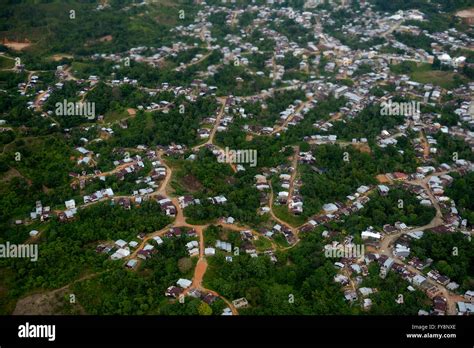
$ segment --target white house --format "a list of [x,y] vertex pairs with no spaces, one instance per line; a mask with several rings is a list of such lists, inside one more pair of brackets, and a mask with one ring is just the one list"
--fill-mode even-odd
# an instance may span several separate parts
[[182,288],[186,289],[192,285],[192,281],[187,279],[181,278],[175,283]]

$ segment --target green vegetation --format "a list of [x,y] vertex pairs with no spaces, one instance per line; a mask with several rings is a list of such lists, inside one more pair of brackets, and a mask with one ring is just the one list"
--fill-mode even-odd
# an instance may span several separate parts
[[[170,300],[165,297],[165,292],[168,287],[175,284],[176,280],[182,277],[186,278],[192,276],[189,272],[183,274],[179,269],[179,259],[187,255],[185,244],[189,240],[183,237],[175,239],[168,239],[158,248],[158,253],[142,264],[137,272],[126,270],[121,264],[112,267],[110,271],[102,273],[96,277],[77,283],[74,288],[78,301],[86,310],[88,314],[110,315],[114,314],[125,315],[136,315],[151,314],[155,315],[166,314],[180,314],[180,305],[171,306]],[[196,314],[192,312],[187,314]]]
[[5,56],[0,55],[0,69],[9,69],[13,68],[15,64],[15,60]]
[[381,115],[380,108],[378,105],[371,105],[362,111],[355,117],[346,122],[340,121],[334,123],[334,127],[330,129],[330,133],[338,136],[339,138],[350,141],[354,138],[359,139],[363,137],[367,138],[372,143],[382,130],[389,130],[398,125],[402,124],[404,120],[404,116],[395,116]]
[[429,83],[448,89],[457,88],[466,81],[466,77],[463,75],[449,71],[434,70],[432,65],[428,64],[417,64],[414,62],[405,61],[397,65],[391,65],[390,67],[393,72],[399,74],[408,74],[414,81],[426,84]]
[[[390,272],[384,280],[379,277],[379,272],[380,268],[377,264],[373,263],[369,265],[369,276],[362,282],[361,287],[368,287],[377,289],[376,293],[370,296],[373,304],[369,314],[378,315],[413,315],[417,313],[419,309],[429,310],[431,307],[431,301],[422,291],[418,289],[412,293],[406,288],[411,284],[405,280],[401,279],[399,275]],[[400,294],[403,295],[404,305],[399,305],[396,301]]]
[[217,92],[219,96],[232,94],[237,96],[241,96],[257,94],[263,89],[267,89],[271,86],[271,82],[267,77],[263,77],[252,75],[241,66],[237,66],[233,64],[226,65],[222,68],[213,76],[208,79],[208,84],[217,87]]
[[435,208],[422,206],[414,194],[410,193],[403,188],[392,187],[387,196],[381,196],[378,192],[369,196],[370,200],[363,209],[356,213],[349,216],[341,223],[341,227],[352,234],[361,232],[371,226],[378,230],[382,230],[383,225],[388,224],[392,225],[396,222],[403,222],[409,226],[423,226],[429,223],[435,217]]
[[[117,126],[114,128],[115,136],[112,142],[118,146],[131,147],[142,144],[157,145],[168,145],[174,142],[175,143],[187,145],[193,145],[197,143],[197,131],[202,119],[215,113],[217,106],[216,101],[212,98],[200,98],[194,103],[187,102],[183,97],[175,101],[176,107],[172,108],[168,113],[158,111],[154,112],[138,112],[136,116],[128,120],[128,129],[123,129]],[[184,105],[184,113],[180,113],[180,105]]]
[[462,286],[458,289],[462,292],[472,289],[474,285],[474,253],[473,242],[468,240],[466,236],[461,233],[447,234],[438,234],[430,232],[426,232],[420,240],[413,241],[410,246],[414,255],[423,260],[430,258],[434,261],[431,267],[437,270],[443,275],[447,276]]
[[436,157],[439,163],[453,163],[457,159],[462,159],[472,161],[474,160],[474,154],[466,143],[466,142],[459,138],[454,137],[450,135],[442,133],[438,133],[434,136],[437,141],[437,147],[439,150]]
[[[296,314],[311,315],[335,315],[360,314],[364,313],[360,305],[350,305],[344,301],[342,289],[333,279],[336,274],[336,269],[330,261],[323,255],[323,241],[318,234],[312,233],[304,236],[302,241],[286,255],[277,251],[276,255],[278,260],[275,265],[266,257],[251,258],[247,255],[234,256],[232,263],[225,261],[223,256],[217,255],[209,260],[209,267],[205,277],[205,286],[216,289],[219,293],[228,298],[233,299],[244,297],[248,300],[250,307],[238,310],[240,314],[249,315],[292,315]],[[378,288],[378,293],[372,296],[375,304],[370,313],[381,314],[416,314],[420,307],[428,308],[429,301],[424,294],[419,291],[411,293],[406,290],[408,284],[392,272],[385,280],[381,280],[378,275],[378,266],[371,264],[369,277],[362,284]],[[395,300],[400,292],[405,296],[405,304],[401,306],[396,304]]]
[[[40,248],[37,262],[19,258],[0,258],[0,314],[11,314],[20,298],[57,296],[52,311],[65,314],[122,315],[220,315],[229,302],[245,296],[250,306],[238,310],[242,315],[413,315],[433,304],[420,290],[408,291],[408,283],[393,271],[384,279],[379,278],[379,267],[375,261],[360,273],[351,273],[351,284],[345,288],[333,279],[340,271],[323,251],[326,244],[352,237],[354,243],[362,243],[360,232],[372,226],[379,231],[387,224],[427,225],[435,216],[435,208],[423,206],[408,185],[390,185],[390,192],[385,196],[377,192],[377,175],[398,171],[413,174],[419,166],[474,159],[469,142],[441,132],[432,134],[427,120],[430,113],[443,126],[458,126],[472,130],[467,122],[461,122],[456,110],[468,99],[469,83],[474,75],[474,54],[458,42],[473,36],[472,30],[453,13],[472,4],[472,0],[371,0],[380,13],[420,8],[429,20],[405,22],[423,29],[420,35],[398,33],[371,38],[353,28],[377,29],[362,16],[368,8],[353,0],[349,6],[334,6],[326,0],[315,9],[306,9],[304,0],[288,0],[267,6],[266,0],[234,1],[206,0],[207,8],[193,0],[111,0],[102,2],[87,0],[56,0],[27,1],[9,0],[0,8],[0,129],[0,243],[33,244]],[[374,188],[363,208],[306,232],[294,233],[298,243],[290,245],[282,232],[269,238],[257,231],[252,242],[259,256],[235,252],[235,248],[245,249],[247,238],[234,228],[224,228],[221,218],[233,217],[238,228],[260,231],[273,228],[272,214],[260,214],[270,195],[256,189],[256,174],[264,174],[271,183],[274,195],[283,189],[277,175],[287,172],[296,147],[315,156],[313,163],[297,165],[298,192],[304,200],[303,214],[296,216],[285,205],[273,204],[273,215],[297,228],[322,210],[324,203],[345,203],[361,184]],[[436,234],[427,231],[422,239],[411,242],[412,255],[435,260],[431,266],[461,284],[462,292],[473,287],[473,242],[460,233]],[[398,100],[424,92],[415,87],[405,94],[405,86],[391,75],[408,75],[410,80],[442,87],[442,103],[423,105],[423,132],[436,138],[438,152],[427,162],[414,151],[416,134],[405,116],[382,116],[378,98]],[[394,37],[405,45],[432,53],[430,33],[451,29],[457,40],[441,49],[453,57],[466,56],[466,66],[455,69],[436,59],[432,65],[407,61],[387,68],[380,54],[412,54],[391,46]],[[112,246],[117,239],[155,244],[154,254],[131,270],[123,265],[136,254],[119,261],[110,259],[110,253],[96,251],[98,244]],[[470,228],[474,222],[473,201],[474,173],[451,174],[455,180],[446,190]],[[225,149],[257,151],[257,166],[243,165],[246,170],[218,161],[215,149],[197,132],[204,127],[213,131],[212,145]],[[193,284],[218,292],[220,297],[211,304],[187,295],[183,301],[165,296],[165,290],[181,278],[193,279]],[[56,115],[56,102],[94,102],[97,119]],[[174,200],[187,194],[200,201],[178,212],[178,222],[165,215],[157,201],[163,195]],[[160,245],[142,236],[181,225],[181,214],[204,235],[190,238],[186,227],[181,238],[159,233],[165,242]],[[202,247],[215,247],[217,240],[228,241],[234,248],[230,253],[220,250],[205,259],[189,256],[186,244],[199,238]],[[343,298],[348,288],[373,287],[371,310],[363,310],[361,297],[350,303]],[[84,205],[84,196],[109,187],[121,203],[109,199]],[[361,110],[356,102],[330,93],[342,84],[363,97]],[[280,114],[290,106],[300,109],[302,101],[307,107],[282,130]],[[64,201],[74,199],[78,209],[74,217],[63,222]],[[45,222],[33,215],[38,200],[52,212]],[[127,175],[123,160],[140,155],[142,163]],[[311,135],[337,135],[335,144],[318,145]],[[381,131],[388,130],[398,143],[379,147]],[[282,79],[269,78],[275,68],[270,62],[285,68]],[[353,51],[346,55],[332,45],[332,37]],[[160,163],[167,167],[166,186],[155,169]],[[256,129],[279,126],[271,135],[257,135]],[[219,115],[225,131],[209,120]],[[211,199],[222,195],[228,200],[221,205]],[[152,187],[155,193],[147,195],[135,191]],[[72,292],[78,304],[69,303],[66,294]],[[25,70],[13,69],[16,56]],[[333,72],[324,71],[329,62],[337,64]],[[405,297],[403,306],[394,301],[401,293]],[[183,144],[182,153],[166,147]],[[195,268],[200,265],[209,264],[205,274]],[[324,121],[333,124],[327,131],[321,131]],[[37,237],[29,237],[32,230],[40,231]],[[132,206],[121,207],[126,197]],[[319,35],[321,25],[326,37]]]
[[[196,8],[183,1],[179,1],[179,8],[175,4],[161,0],[157,3],[144,7],[133,6],[134,0],[111,1],[112,8],[103,10],[96,10],[97,2],[71,1],[66,9],[61,1],[52,1],[35,3],[23,2],[11,2],[2,7],[0,14],[1,22],[0,31],[4,32],[6,37],[12,40],[19,39],[28,39],[33,42],[32,50],[36,52],[49,53],[60,53],[67,52],[73,54],[86,55],[98,52],[124,51],[129,48],[144,45],[154,45],[159,46],[171,42],[172,37],[167,29],[180,21],[184,24],[191,22]],[[179,9],[186,9],[187,16],[183,19],[179,19]],[[129,10],[124,10],[123,15],[117,17],[117,11],[127,6]],[[71,10],[76,11],[72,16]]]
[[300,226],[306,222],[306,216],[301,215],[299,216],[293,214],[288,210],[288,206],[284,205],[276,205],[274,204],[272,209],[275,215],[282,220],[287,223],[291,226],[296,227]]
[[[162,228],[169,223],[169,219],[158,212],[159,208],[156,203],[147,203],[138,208],[127,211],[119,207],[113,207],[108,204],[98,204],[92,209],[79,210],[74,221],[65,224],[53,219],[40,236],[39,252],[40,256],[36,262],[32,262],[28,259],[0,259],[0,269],[8,268],[13,271],[6,284],[10,284],[9,297],[16,298],[31,290],[44,289],[54,289],[65,285],[80,277],[87,270],[91,272],[98,272],[108,269],[111,263],[107,261],[106,255],[96,253],[95,248],[99,241],[114,241],[120,238],[130,240],[142,232],[149,233]],[[8,235],[2,234],[2,244],[8,239]],[[99,293],[92,292],[89,296],[97,296]]]
[[446,189],[446,195],[452,199],[453,199],[457,206],[462,217],[467,219],[470,225],[474,225],[474,173],[470,172],[464,176],[460,176],[459,174],[455,173],[450,174],[454,177],[454,181],[451,186]]
[[[303,101],[305,97],[304,91],[299,90],[293,91],[284,91],[278,92],[273,96],[264,100],[264,102],[258,101],[254,103],[249,102],[242,105],[246,113],[253,116],[252,120],[250,120],[249,124],[257,124],[263,126],[273,127],[280,117],[280,112],[282,112],[297,100]],[[264,108],[261,106],[263,105],[267,106]]]
[[[253,186],[254,180],[252,175],[253,171],[248,170],[243,174],[232,176],[232,172],[231,167],[227,164],[218,162],[214,155],[207,150],[201,150],[198,160],[185,162],[181,171],[177,176],[183,178],[192,178],[202,186],[200,192],[193,196],[201,199],[202,204],[189,206],[185,210],[185,215],[189,218],[189,222],[199,224],[211,221],[223,216],[227,217],[231,216],[237,220],[248,224],[255,225],[262,221],[263,217],[257,215],[256,212],[260,205],[258,198],[258,190]],[[216,196],[221,195],[226,197],[228,201],[224,204],[220,205],[216,204],[211,204],[207,198]]]

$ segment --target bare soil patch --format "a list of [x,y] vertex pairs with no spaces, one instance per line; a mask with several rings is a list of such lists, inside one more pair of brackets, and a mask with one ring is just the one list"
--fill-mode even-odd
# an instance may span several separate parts
[[113,36],[111,35],[107,35],[102,37],[98,40],[101,42],[109,42],[113,40]]
[[189,174],[189,175],[184,176],[181,181],[181,184],[189,191],[194,192],[200,190],[202,187],[202,185],[197,178],[192,175]]
[[4,40],[3,45],[4,45],[9,48],[16,51],[21,51],[27,48],[31,45],[31,42],[21,42]]
[[206,272],[207,268],[207,261],[203,258],[198,261],[198,262],[196,266],[194,275],[193,284],[194,287],[200,288],[202,284],[203,277]]
[[[68,288],[62,288],[60,289],[31,295],[19,300],[16,305],[13,315],[59,315],[64,314],[62,308],[65,304],[65,296],[69,295]],[[78,314],[85,314],[84,309],[80,305],[76,303]]]
[[456,13],[456,15],[462,18],[470,18],[474,17],[474,8],[470,8],[468,9],[462,10]]
[[6,182],[16,177],[24,178],[20,172],[14,168],[10,168],[7,172],[4,173],[0,179],[1,182]]
[[72,55],[64,54],[56,54],[51,57],[51,59],[54,61],[59,61],[64,58],[71,59],[74,57]]
[[381,175],[377,175],[376,178],[377,179],[379,183],[389,183],[390,181],[385,174],[379,174]]
[[352,145],[360,151],[360,152],[367,153],[371,153],[371,150],[368,144],[364,143],[357,143],[359,144],[354,144]]

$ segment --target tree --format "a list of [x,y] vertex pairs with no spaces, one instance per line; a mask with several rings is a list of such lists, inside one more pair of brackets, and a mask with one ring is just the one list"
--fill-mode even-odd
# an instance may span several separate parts
[[184,258],[179,259],[178,263],[178,267],[181,273],[187,273],[192,267],[192,262],[190,258],[186,257]]
[[198,306],[198,309],[199,315],[206,316],[212,315],[213,312],[212,309],[207,303],[203,302]]

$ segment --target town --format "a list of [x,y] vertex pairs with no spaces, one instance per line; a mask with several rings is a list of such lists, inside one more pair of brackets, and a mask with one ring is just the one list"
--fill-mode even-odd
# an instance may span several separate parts
[[[38,40],[5,34],[0,49],[0,139],[1,243],[33,244],[39,247],[37,262],[0,257],[0,314],[246,315],[470,315],[474,310],[473,237],[474,139],[474,9],[451,9],[428,1],[424,8],[400,8],[383,1],[267,0],[263,1],[197,0],[190,4],[158,5],[151,1],[102,1],[100,5],[77,5],[76,19],[57,17],[59,34],[51,38],[50,47],[42,47]],[[76,47],[60,39],[70,35],[62,19],[91,30],[91,36],[77,35]],[[113,15],[119,11],[135,31],[122,33]],[[151,39],[144,34],[155,24],[161,28]]]

